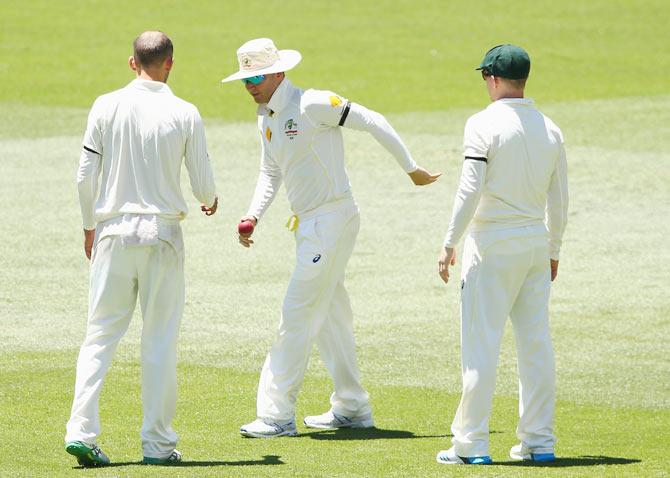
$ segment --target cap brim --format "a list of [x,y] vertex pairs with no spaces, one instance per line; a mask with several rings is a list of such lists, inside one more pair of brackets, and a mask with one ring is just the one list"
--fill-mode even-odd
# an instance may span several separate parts
[[222,83],[233,81],[260,75],[276,73],[288,71],[295,67],[300,62],[302,58],[301,54],[295,50],[279,50],[278,52],[279,60],[269,67],[252,70],[239,71],[221,80]]

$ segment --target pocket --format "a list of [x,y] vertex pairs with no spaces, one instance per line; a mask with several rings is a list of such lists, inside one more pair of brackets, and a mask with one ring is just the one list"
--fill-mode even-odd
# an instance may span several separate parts
[[172,247],[183,265],[185,254],[182,229],[179,225],[167,225],[169,226],[160,225],[158,232],[158,239],[167,243]]
[[468,276],[473,274],[474,271],[480,262],[480,252],[476,240],[472,235],[468,235],[464,241],[462,258],[461,261],[461,277],[462,283],[467,280]]
[[[317,217],[314,226],[314,232],[323,249],[326,250],[337,248],[345,233],[345,231],[349,231],[351,226],[350,223],[353,221],[359,221],[359,216],[357,212],[353,212],[349,210],[340,210]],[[357,222],[355,234],[357,233],[359,224]]]
[[96,231],[93,244],[91,256],[91,267],[95,262],[98,255],[98,251],[100,247],[107,247],[104,241],[109,241],[115,236],[105,235],[101,236],[100,232],[101,232],[99,228],[96,228]]
[[294,280],[308,281],[314,279],[323,273],[329,255],[317,231],[317,218],[315,218],[300,224],[296,233],[296,265],[293,276]]

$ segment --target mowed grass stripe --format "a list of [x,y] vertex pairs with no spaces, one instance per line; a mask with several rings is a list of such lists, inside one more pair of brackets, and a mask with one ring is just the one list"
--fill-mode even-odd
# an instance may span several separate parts
[[[459,399],[458,395],[429,388],[376,385],[370,387],[377,424],[377,430],[341,431],[313,431],[299,425],[300,437],[274,440],[245,439],[239,436],[238,427],[253,417],[257,374],[232,369],[182,363],[179,367],[180,394],[175,425],[181,439],[179,447],[185,457],[185,466],[173,469],[140,467],[140,372],[138,363],[118,360],[113,365],[102,393],[101,410],[103,429],[99,442],[114,461],[123,466],[88,472],[98,476],[443,476],[446,470],[434,462],[435,452],[449,446],[449,425]],[[581,476],[594,473],[600,476],[661,476],[667,471],[663,447],[668,438],[668,410],[625,410],[601,406],[578,406],[562,400],[557,404],[558,463],[547,467],[517,465],[507,458],[508,449],[515,443],[516,401],[505,397],[496,397],[491,424],[491,453],[498,465],[477,470],[477,476]],[[74,363],[76,350],[62,352],[1,354],[0,363],[6,371],[0,378],[0,414],[5,418],[0,434],[4,459],[0,463],[0,474],[11,476],[74,476],[79,474],[71,457],[64,452],[62,439],[71,401],[74,376],[72,367],[61,365]],[[298,417],[320,412],[328,406],[330,382],[312,377],[307,379],[299,398]],[[471,469],[449,468],[450,476],[472,476]],[[14,368],[17,362],[30,364],[30,368]]]
[[303,52],[304,60],[291,75],[306,87],[327,88],[385,112],[431,111],[478,104],[480,94],[471,85],[478,79],[474,70],[486,50],[495,45],[508,42],[524,45],[534,62],[529,92],[546,102],[667,93],[667,81],[660,72],[668,70],[670,59],[663,53],[668,42],[667,23],[670,7],[666,0],[625,1],[593,0],[587,1],[516,0],[510,5],[484,0],[449,2],[438,0],[342,0],[337,3],[296,0],[286,3],[251,0],[239,2],[202,1],[166,6],[161,1],[102,0],[89,4],[67,0],[7,0],[0,3],[0,73],[4,73],[0,101],[19,101],[39,105],[88,107],[99,93],[120,87],[130,74],[126,64],[136,34],[151,27],[166,31],[175,42],[175,67],[170,80],[178,94],[202,106],[205,115],[238,120],[247,118],[248,97],[240,84],[220,85],[219,80],[237,69],[235,51],[246,39],[271,36],[280,48],[294,48]]
[[[670,232],[661,212],[670,206],[669,170],[652,166],[668,162],[664,147],[670,138],[659,138],[659,151],[650,151],[643,128],[670,112],[670,96],[648,99],[621,99],[619,105],[645,120],[629,130],[630,147],[619,151],[610,128],[597,129],[597,118],[611,118],[612,106],[605,102],[549,105],[550,115],[563,119],[570,164],[571,212],[558,282],[553,287],[551,310],[559,380],[558,398],[589,404],[655,408],[668,406],[670,373],[662,337],[669,333],[670,302],[662,286],[670,255],[664,239]],[[364,379],[370,384],[432,387],[456,394],[460,388],[459,363],[458,291],[454,285],[444,287],[435,273],[435,258],[446,227],[461,164],[460,131],[469,111],[391,116],[416,157],[431,169],[446,172],[439,182],[428,188],[414,189],[391,158],[367,135],[347,131],[348,168],[362,213],[362,230],[346,277],[355,310],[359,356]],[[193,214],[183,223],[187,249],[187,301],[180,344],[181,361],[257,372],[275,335],[283,293],[293,264],[293,239],[283,226],[289,210],[283,190],[257,230],[254,250],[244,250],[236,243],[235,224],[246,209],[258,172],[258,141],[253,123],[225,124],[208,121],[208,139],[222,198],[221,212],[209,219],[199,215],[187,183],[183,186]],[[81,251],[80,220],[74,176],[81,141],[79,133],[70,136],[0,141],[0,153],[4,159],[0,200],[5,214],[0,249],[5,265],[0,271],[0,298],[7,327],[0,330],[0,350],[52,350],[77,348],[83,338],[86,309],[88,264]],[[509,329],[504,338],[499,369],[498,394],[513,397],[517,389],[514,344]],[[136,358],[141,320],[137,315],[119,350],[120,358]],[[322,378],[327,374],[317,360],[309,373]],[[570,138],[581,133],[584,143],[572,147]]]

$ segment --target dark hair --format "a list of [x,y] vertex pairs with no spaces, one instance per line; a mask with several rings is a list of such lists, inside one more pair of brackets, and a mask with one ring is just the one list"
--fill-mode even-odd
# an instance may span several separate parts
[[139,35],[133,42],[133,55],[136,62],[145,67],[161,64],[168,58],[173,56],[173,45],[169,37],[162,32],[158,31],[146,31]]

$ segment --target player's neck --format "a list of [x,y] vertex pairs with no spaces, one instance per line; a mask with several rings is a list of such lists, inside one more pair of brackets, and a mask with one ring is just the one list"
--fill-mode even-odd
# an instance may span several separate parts
[[508,90],[506,91],[502,91],[492,96],[492,100],[495,101],[502,99],[524,98],[524,90]]
[[137,72],[137,78],[140,79],[160,82],[167,83],[167,76],[164,71],[152,70],[143,69]]

